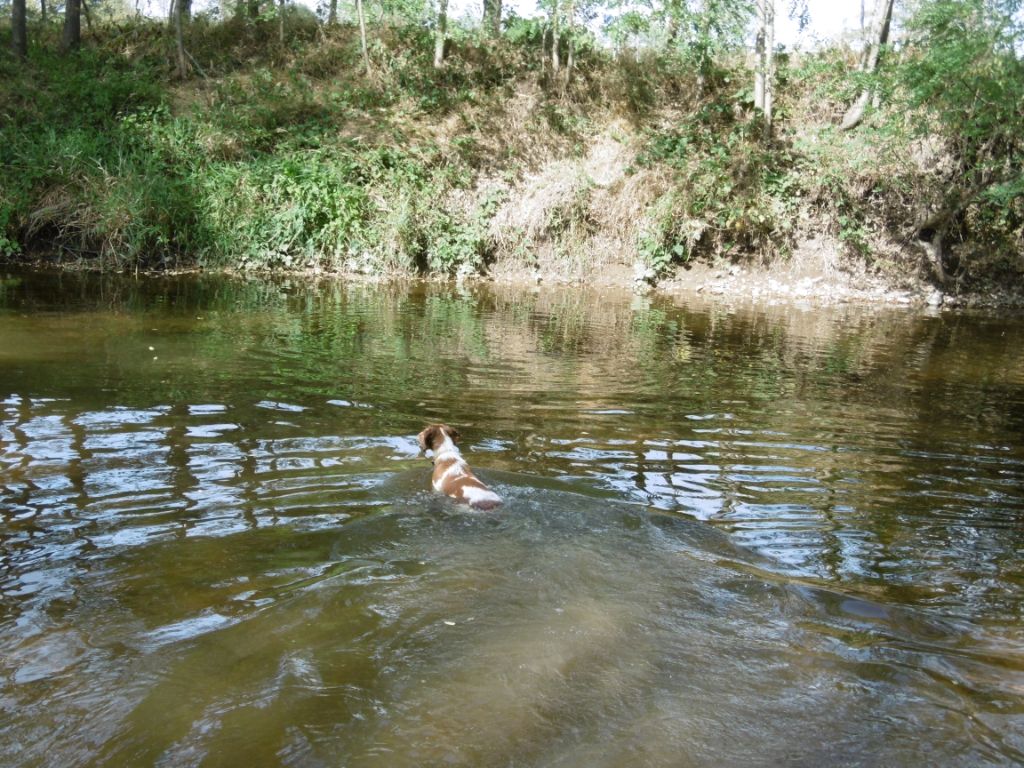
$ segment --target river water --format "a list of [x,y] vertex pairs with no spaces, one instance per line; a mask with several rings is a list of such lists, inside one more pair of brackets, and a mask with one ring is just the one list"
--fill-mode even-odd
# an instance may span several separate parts
[[[696,305],[568,289],[519,290],[186,278],[137,280],[70,275],[7,275],[0,276],[0,759],[6,766],[637,766],[1012,765],[1024,759],[1024,319],[882,309]],[[432,420],[460,427],[465,457],[506,500],[497,513],[474,513],[429,491],[429,460],[419,456],[414,434]]]

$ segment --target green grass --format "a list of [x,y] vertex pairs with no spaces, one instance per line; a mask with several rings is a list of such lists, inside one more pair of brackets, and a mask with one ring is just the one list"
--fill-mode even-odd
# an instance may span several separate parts
[[[10,96],[18,119],[0,126],[0,158],[5,172],[0,183],[0,256],[26,251],[89,261],[107,268],[160,268],[186,266],[285,269],[340,269],[356,264],[369,269],[448,273],[481,267],[487,249],[479,211],[448,210],[443,203],[451,191],[473,181],[471,169],[455,165],[433,142],[395,143],[380,109],[407,96],[400,91],[410,88],[431,113],[471,98],[465,73],[453,72],[405,83],[406,62],[391,62],[391,80],[372,92],[364,81],[351,86],[346,75],[316,81],[297,68],[282,70],[263,65],[194,89],[195,100],[184,105],[164,69],[145,58],[134,62],[101,46],[67,58],[34,49],[28,70],[3,62],[0,97]],[[350,136],[346,128],[357,119],[374,135]]]

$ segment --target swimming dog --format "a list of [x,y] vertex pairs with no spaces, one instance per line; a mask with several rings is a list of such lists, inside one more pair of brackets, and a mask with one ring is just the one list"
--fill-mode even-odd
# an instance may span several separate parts
[[461,435],[456,429],[444,424],[433,424],[426,427],[418,436],[419,446],[423,452],[432,450],[434,467],[432,479],[432,484],[434,489],[458,501],[466,503],[473,508],[481,510],[490,510],[502,504],[502,499],[475,476],[467,463],[462,457],[457,445]]

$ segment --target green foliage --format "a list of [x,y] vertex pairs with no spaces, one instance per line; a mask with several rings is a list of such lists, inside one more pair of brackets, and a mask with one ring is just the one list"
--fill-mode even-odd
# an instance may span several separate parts
[[546,21],[539,18],[522,18],[513,13],[506,21],[505,40],[514,45],[522,45],[539,47],[542,43],[547,25]]
[[[454,189],[472,178],[460,165],[450,166],[431,142],[403,148],[383,135],[384,143],[338,135],[351,116],[378,109],[380,94],[365,87],[324,89],[301,72],[255,67],[247,78],[219,80],[194,107],[171,111],[162,73],[144,60],[135,67],[98,49],[72,59],[39,55],[37,69],[14,72],[16,79],[3,87],[14,95],[32,93],[19,108],[20,121],[0,124],[0,256],[13,256],[25,247],[56,249],[67,257],[94,258],[107,267],[160,267],[182,264],[252,268],[339,268],[362,262],[377,270],[393,268],[451,272],[482,267],[486,249],[486,219],[494,212],[492,202],[466,214],[437,205]],[[391,200],[415,201],[415,212],[403,219],[392,210]],[[468,139],[453,145],[463,156],[475,153]]]
[[436,206],[436,196],[441,193],[440,187],[428,185],[421,194],[401,193],[379,230],[377,239],[378,259],[391,260],[388,266],[409,270],[416,269],[434,274],[449,275],[475,273],[483,267],[490,248],[489,223],[503,197],[497,194],[488,194],[477,207],[467,213]]
[[0,258],[8,258],[17,255],[21,250],[20,244],[15,240],[11,239],[7,234],[12,214],[12,207],[5,203],[0,205]]
[[[956,206],[955,232],[981,247],[1018,253],[1024,228],[1022,165],[1024,82],[1021,59],[1020,0],[923,0],[907,26],[912,35],[898,62],[890,56],[873,84],[882,107],[854,132],[840,133],[830,126],[864,83],[852,75],[853,55],[839,48],[779,61],[775,138],[769,142],[751,104],[751,73],[736,56],[751,6],[743,0],[628,7],[609,33],[619,48],[613,55],[577,29],[575,77],[570,84],[550,74],[549,21],[507,16],[503,39],[482,45],[476,28],[451,26],[451,53],[443,70],[433,69],[432,5],[419,0],[390,0],[374,7],[393,21],[371,23],[369,76],[364,71],[357,28],[351,22],[319,29],[307,14],[288,12],[286,45],[279,43],[276,21],[200,16],[186,30],[186,45],[208,76],[184,83],[173,82],[165,23],[138,21],[112,28],[97,23],[80,55],[58,58],[39,45],[26,68],[0,56],[0,257],[56,253],[109,267],[238,266],[247,268],[346,269],[456,274],[484,269],[496,249],[517,247],[523,264],[552,259],[586,272],[594,243],[611,226],[624,226],[641,259],[660,273],[693,259],[778,258],[789,252],[799,219],[830,229],[854,256],[869,262],[882,234],[906,243],[919,210]],[[502,217],[508,230],[491,238],[498,198],[473,196],[493,180],[526,196],[525,174],[572,157],[594,163],[595,136],[612,132],[653,184],[626,201],[617,180],[596,187],[586,174],[520,217]],[[595,7],[582,2],[575,9],[583,17]]]
[[444,213],[436,219],[432,228],[427,234],[430,245],[427,264],[429,271],[442,274],[469,273],[478,271],[482,266],[489,240],[488,225],[501,201],[501,195],[488,195],[467,220],[460,220]]
[[715,254],[729,251],[777,255],[785,250],[792,232],[792,219],[799,191],[793,155],[783,148],[763,144],[760,128],[756,122],[736,119],[732,105],[725,100],[708,103],[679,128],[652,132],[644,151],[637,158],[641,167],[666,166],[674,169],[678,182],[669,195],[660,198],[649,213],[646,226],[641,232],[639,246],[649,265],[660,271],[672,262],[683,261],[701,253]]
[[685,263],[690,260],[695,242],[694,233],[685,231],[683,227],[685,220],[680,218],[679,203],[676,194],[668,194],[658,199],[648,214],[646,226],[641,229],[638,236],[638,251],[643,263],[652,268],[658,276],[668,272],[672,264]]
[[845,213],[840,213],[837,218],[838,230],[838,236],[841,241],[861,255],[867,255],[870,251],[866,229],[863,223],[858,216]]
[[53,56],[40,51],[33,57],[39,72],[48,75],[43,83],[28,79],[31,73],[19,72],[11,85],[14,93],[32,93],[32,104],[20,112],[20,120],[0,126],[4,173],[0,188],[0,221],[4,226],[4,250],[9,254],[20,249],[26,238],[47,238],[81,253],[99,253],[130,261],[146,253],[158,254],[171,239],[188,240],[189,228],[176,216],[188,202],[176,173],[170,172],[161,156],[141,150],[134,127],[138,114],[163,110],[161,91],[146,61],[133,67],[86,49],[74,59]]
[[626,47],[649,34],[651,27],[651,16],[637,9],[630,9],[615,16],[606,26],[606,32],[614,44],[619,47]]
[[923,3],[910,28],[920,38],[900,71],[912,107],[923,108],[936,117],[936,125],[947,134],[960,137],[966,152],[977,151],[995,138],[1020,138],[1024,117],[1019,105],[1024,101],[1024,63],[1019,54],[1024,35],[1020,20],[1022,5],[1019,0],[935,0]]
[[938,129],[961,142],[963,151],[976,154],[990,141],[1003,137],[1020,138],[1024,121],[1020,106],[1024,101],[1024,62],[1018,54],[1024,38],[1021,20],[1022,3],[1018,0],[925,0],[909,24],[912,35],[911,52],[899,71],[911,107],[923,109],[923,114],[933,118],[923,128],[929,131]]
[[[367,192],[358,183],[359,169],[351,157],[314,151],[265,156],[244,164],[215,164],[208,169],[201,189],[206,223],[224,245],[232,244],[237,251],[231,253],[231,260],[242,267],[273,267],[296,268],[321,265],[338,266],[351,242],[360,237],[368,205]],[[223,263],[224,248],[215,248],[205,259],[212,263]]]
[[705,0],[698,5],[687,2],[667,2],[663,11],[664,20],[674,32],[669,44],[677,49],[682,57],[691,62],[697,71],[707,73],[722,56],[742,47],[754,9],[754,4],[746,0]]
[[923,179],[917,194],[934,214],[930,221],[937,229],[952,232],[961,240],[981,238],[989,248],[1018,249],[1024,230],[1020,201],[1024,186],[1024,58],[1024,3],[1018,0],[923,0],[908,24],[911,40],[896,77],[909,106],[909,127],[915,136],[939,142],[948,159],[939,172]]

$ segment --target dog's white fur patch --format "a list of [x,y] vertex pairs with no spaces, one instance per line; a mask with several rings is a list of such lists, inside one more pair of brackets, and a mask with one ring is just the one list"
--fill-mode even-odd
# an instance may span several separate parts
[[456,477],[462,476],[466,474],[466,466],[464,462],[459,460],[452,463],[442,474],[441,478]]
[[433,485],[436,490],[441,491],[444,483],[449,480],[464,476],[467,474],[465,463],[460,459],[456,459],[450,466],[446,468],[442,474],[434,479]]
[[501,498],[494,492],[488,489],[478,487],[470,485],[466,485],[462,489],[463,496],[468,503],[472,505],[482,501],[488,501],[501,502]]

